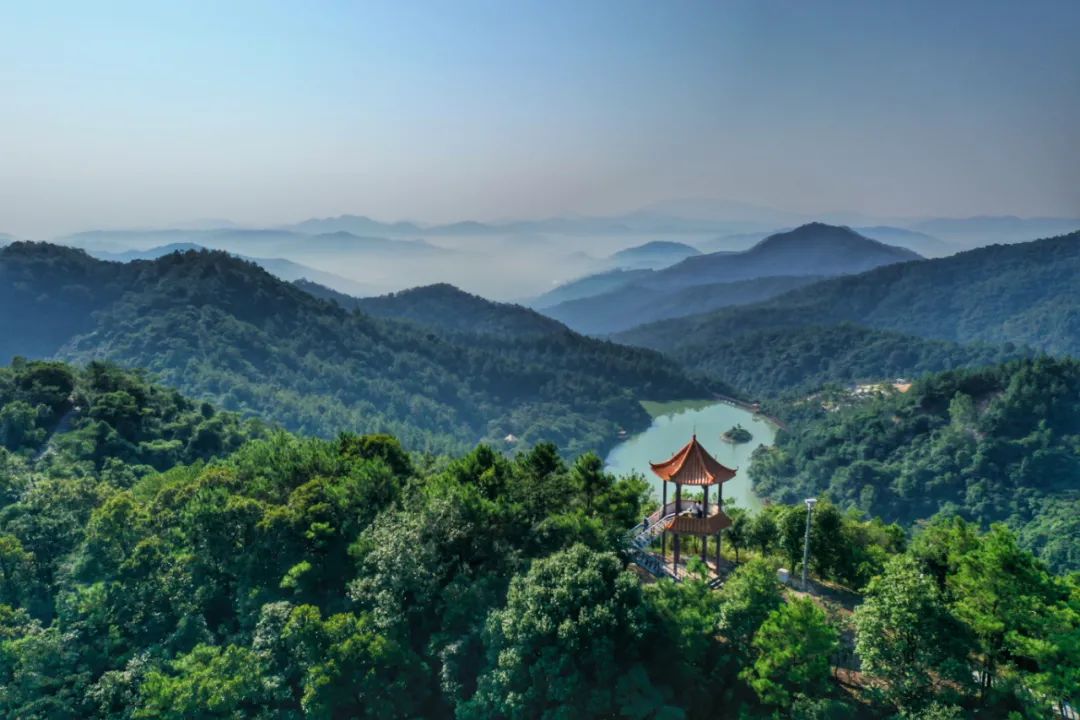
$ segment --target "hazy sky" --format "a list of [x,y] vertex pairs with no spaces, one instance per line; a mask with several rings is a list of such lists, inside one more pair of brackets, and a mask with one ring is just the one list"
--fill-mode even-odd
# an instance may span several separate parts
[[0,2],[0,230],[38,237],[90,227],[151,225],[208,217],[267,224],[346,212],[432,221],[618,212],[675,197],[715,197],[803,212],[840,210],[879,215],[1080,214],[1080,2],[865,2],[670,1],[410,2]]

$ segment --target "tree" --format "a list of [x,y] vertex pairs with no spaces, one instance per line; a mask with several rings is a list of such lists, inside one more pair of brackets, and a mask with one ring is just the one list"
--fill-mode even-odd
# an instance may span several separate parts
[[[822,577],[840,579],[847,559],[851,557],[853,549],[849,545],[845,531],[843,515],[835,505],[827,500],[820,500],[814,509],[811,525],[810,556],[815,573]],[[805,539],[805,527],[803,541]]]
[[586,512],[590,514],[593,510],[594,500],[600,495],[607,492],[612,486],[614,481],[611,475],[604,472],[603,460],[595,453],[589,452],[577,458],[571,469],[571,477],[575,488],[584,499]]
[[776,545],[778,537],[778,526],[776,520],[776,511],[772,509],[777,506],[769,506],[761,510],[753,516],[748,529],[748,543],[757,548],[763,557],[767,556]]
[[0,446],[13,450],[18,450],[26,446],[33,446],[41,442],[44,438],[45,434],[44,430],[37,427],[38,413],[29,403],[20,400],[16,400],[0,407]]
[[751,521],[746,509],[731,507],[726,510],[733,523],[724,531],[728,544],[735,552],[736,563],[738,563],[740,550],[746,548],[749,542]]
[[862,671],[886,681],[888,699],[899,708],[906,711],[920,708],[934,699],[934,689],[941,679],[965,685],[970,682],[964,629],[952,615],[933,578],[909,554],[890,559],[883,574],[873,579],[867,587],[863,603],[855,611],[856,651],[862,662]]
[[948,578],[948,588],[955,599],[953,606],[956,616],[970,628],[977,640],[977,649],[982,658],[982,679],[981,698],[986,700],[1003,665],[1028,662],[1031,658],[1031,641],[1042,636],[1040,626],[1059,593],[1046,569],[1029,553],[1019,548],[1014,534],[1003,525],[993,525],[988,534],[981,538],[976,548],[960,557],[956,573]]
[[151,671],[142,685],[142,697],[134,714],[136,718],[161,718],[165,720],[184,720],[188,718],[228,718],[243,717],[268,719],[283,716],[276,708],[283,699],[273,678],[264,675],[262,659],[248,648],[232,645],[223,647],[201,645],[170,663],[171,672]]
[[779,547],[788,563],[788,568],[793,574],[801,560],[804,548],[807,513],[807,508],[802,504],[785,507],[779,518]]
[[[624,570],[614,553],[597,553],[579,545],[535,562],[527,574],[512,579],[505,607],[490,614],[486,627],[487,664],[479,680],[478,690],[459,715],[466,718],[506,717],[511,718],[598,718],[618,715],[623,699],[617,691],[620,678],[632,672],[645,679],[640,667],[642,644],[650,630],[638,580]],[[638,708],[638,717],[649,717]]]
[[757,657],[751,666],[744,669],[740,676],[746,679],[764,703],[781,707],[788,706],[796,694],[817,695],[823,692],[829,677],[829,658],[838,648],[837,633],[829,624],[825,615],[811,599],[798,598],[771,612],[755,636],[752,644]]
[[718,629],[742,658],[749,658],[753,636],[766,618],[783,603],[783,598],[773,567],[761,559],[752,560],[736,569],[721,588],[718,594],[720,601],[720,611]]
[[25,550],[18,538],[12,535],[0,535],[0,603],[13,608],[24,607],[29,596],[31,596],[34,584],[32,571],[33,555]]
[[413,652],[376,627],[369,616],[340,613],[323,620],[314,606],[301,606],[294,609],[283,631],[283,638],[295,660],[304,669],[302,707],[306,718],[325,720],[342,717],[358,718],[415,717],[424,703],[424,666]]

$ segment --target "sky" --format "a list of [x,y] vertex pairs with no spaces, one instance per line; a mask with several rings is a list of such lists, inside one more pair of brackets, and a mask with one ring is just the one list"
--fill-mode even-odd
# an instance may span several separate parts
[[0,231],[39,239],[82,229],[159,226],[211,217],[264,226],[344,213],[433,222],[618,213],[682,198],[714,198],[802,213],[845,211],[877,217],[969,216],[979,214],[1080,215],[1080,2],[911,1],[906,2],[602,0],[374,2],[0,2]]

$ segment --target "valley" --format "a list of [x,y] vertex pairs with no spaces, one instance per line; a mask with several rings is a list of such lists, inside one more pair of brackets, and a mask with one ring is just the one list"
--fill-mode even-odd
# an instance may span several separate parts
[[1080,720],[1080,2],[1067,0],[907,2],[430,2],[5,3],[0,23],[0,720]]
[[[604,273],[558,289],[534,306],[496,302],[443,282],[372,296],[303,267],[186,246],[120,253],[107,262],[72,247],[14,241],[0,253],[0,412],[0,622],[2,711],[19,714],[46,696],[71,713],[108,717],[93,704],[119,686],[138,688],[110,702],[141,717],[200,716],[188,688],[217,693],[221,707],[257,707],[266,716],[358,712],[356,672],[371,680],[362,700],[400,717],[498,716],[509,688],[531,688],[503,673],[515,621],[542,607],[563,627],[588,603],[619,608],[603,657],[615,691],[589,691],[614,706],[647,691],[649,712],[714,717],[726,700],[670,673],[648,638],[659,638],[682,654],[699,652],[683,630],[688,617],[722,633],[708,645],[729,660],[696,659],[748,709],[764,702],[745,678],[765,653],[754,640],[787,613],[801,612],[797,632],[822,632],[820,675],[848,678],[827,692],[832,707],[880,715],[905,704],[907,682],[877,637],[891,602],[915,603],[955,638],[924,661],[924,677],[949,678],[958,703],[980,705],[971,677],[991,677],[991,697],[1013,702],[1006,677],[1031,685],[1067,682],[1075,589],[1080,376],[1074,353],[1076,235],[987,248],[935,259],[910,259],[843,228],[812,226],[805,273],[821,273],[827,258],[849,258],[852,241],[885,263],[873,269],[831,264],[833,276],[776,274],[771,260],[751,269],[736,253],[692,254],[669,266]],[[973,603],[1022,603],[1029,613],[1001,620],[1015,639],[1007,651],[987,649]],[[695,445],[707,456],[689,462],[690,485],[677,491],[655,468]],[[807,570],[809,585],[777,583],[777,568]],[[710,284],[730,262],[757,276]],[[164,654],[129,682],[145,651]],[[510,635],[492,634],[481,618],[500,618]],[[364,647],[353,664],[334,664],[351,647]],[[462,694],[443,683],[448,674],[473,689]],[[61,652],[76,627],[86,638]],[[579,331],[559,320],[571,308]],[[972,578],[1001,580],[989,591]],[[699,482],[714,484],[707,504]],[[700,276],[685,267],[708,260]],[[628,632],[645,621],[647,637]]]

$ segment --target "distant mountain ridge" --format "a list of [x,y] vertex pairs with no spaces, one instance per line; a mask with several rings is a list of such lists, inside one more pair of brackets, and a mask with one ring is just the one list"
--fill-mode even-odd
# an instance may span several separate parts
[[[338,292],[356,296],[374,295],[379,293],[377,289],[368,285],[282,258],[261,258],[242,255],[236,256],[255,263],[277,277],[288,282],[304,279],[321,284]],[[173,243],[144,250],[129,250],[124,252],[90,251],[90,255],[101,260],[119,262],[129,262],[137,260],[154,260],[168,254],[180,252],[203,251],[208,249],[194,243]]]
[[686,243],[667,241],[653,241],[644,244],[624,249],[616,252],[610,256],[609,261],[619,268],[633,269],[638,268],[658,269],[672,265],[689,257],[700,255],[701,251]]
[[628,284],[600,295],[567,301],[541,309],[548,316],[582,333],[600,336],[631,329],[645,323],[707,312],[725,307],[756,303],[821,280],[821,276],[778,276],[691,286],[676,290],[654,289],[646,282]]
[[[937,259],[890,265],[859,274],[825,280],[760,303],[643,325],[614,336],[618,341],[663,350],[690,368],[733,383],[737,378],[724,368],[739,364],[757,367],[778,360],[787,336],[807,328],[833,327],[850,322],[869,331],[898,333],[911,338],[953,343],[1003,346],[1005,355],[1023,353],[1023,347],[1061,355],[1080,355],[1080,244],[1080,231],[1067,235],[1028,242],[980,248]],[[817,360],[788,356],[793,368]],[[855,341],[849,338],[849,352]]]
[[[720,252],[689,257],[669,267],[657,271],[585,278],[572,284],[571,292],[551,291],[538,300],[534,305],[578,331],[605,334],[627,329],[634,324],[634,313],[626,306],[628,302],[646,303],[651,306],[646,315],[653,320],[690,314],[705,307],[712,309],[735,303],[737,299],[728,288],[710,299],[705,290],[701,299],[690,306],[669,299],[688,292],[689,288],[707,286],[718,288],[723,284],[751,281],[760,278],[821,277],[856,273],[879,266],[922,259],[917,253],[867,238],[846,227],[812,223],[787,232],[773,234],[742,252]],[[751,301],[758,301],[805,283],[788,280],[773,280],[757,288],[743,287],[750,292]],[[555,298],[574,303],[558,307]],[[601,290],[587,295],[589,289]]]
[[651,276],[653,271],[649,269],[638,269],[634,270],[617,269],[582,277],[559,286],[530,301],[529,305],[538,309],[552,307],[561,303],[596,296],[626,286],[636,280]]
[[355,234],[343,231],[310,234],[281,229],[226,228],[206,230],[186,230],[182,229],[146,230],[92,231],[65,236],[58,239],[59,243],[98,252],[126,252],[143,246],[152,247],[166,245],[188,244],[245,255],[265,256],[289,252],[302,255],[333,253],[359,253],[377,256],[392,256],[407,257],[448,255],[451,251],[420,240],[392,239]]
[[804,225],[787,232],[771,235],[744,252],[718,253],[690,258],[657,274],[668,282],[685,282],[689,284],[750,279],[757,277],[788,275],[827,275],[850,274],[893,263],[923,259],[913,251],[872,240],[845,226],[834,226],[816,222]]
[[910,225],[911,229],[956,242],[968,247],[983,246],[990,244],[1024,242],[1036,239],[1071,233],[1080,230],[1080,218],[1029,217],[1005,216],[978,216],[965,218],[936,218],[915,222]]
[[903,228],[888,226],[871,226],[869,227],[855,227],[856,231],[869,238],[892,245],[906,248],[926,257],[939,257],[952,254],[962,249],[926,233]]

